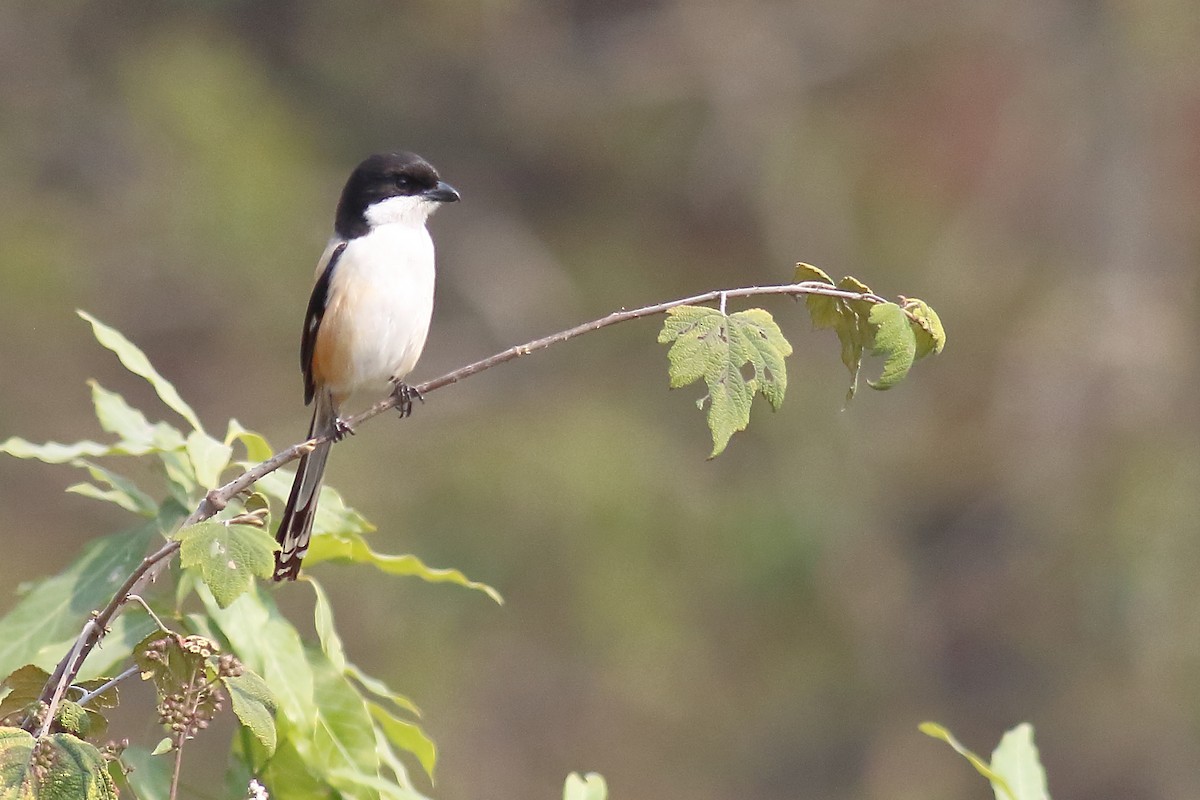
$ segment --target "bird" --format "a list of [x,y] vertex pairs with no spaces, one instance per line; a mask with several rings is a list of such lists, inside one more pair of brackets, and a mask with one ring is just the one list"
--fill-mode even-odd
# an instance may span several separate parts
[[[333,234],[319,261],[304,321],[300,349],[305,405],[314,405],[308,438],[327,436],[336,441],[353,432],[340,416],[341,407],[354,392],[392,388],[401,416],[410,415],[415,391],[404,382],[423,352],[433,312],[436,252],[425,222],[441,205],[459,201],[460,195],[426,160],[411,152],[385,152],[368,156],[351,172],[337,203]],[[331,441],[327,439],[317,444],[301,458],[277,533],[274,581],[296,580],[307,551]]]

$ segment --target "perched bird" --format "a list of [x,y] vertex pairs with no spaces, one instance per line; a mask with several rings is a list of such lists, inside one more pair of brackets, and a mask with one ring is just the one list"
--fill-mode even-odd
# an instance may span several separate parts
[[[336,211],[334,233],[320,260],[303,327],[300,356],[307,404],[315,402],[309,438],[329,434],[338,439],[351,431],[338,414],[349,395],[360,390],[382,390],[391,383],[402,417],[411,413],[413,392],[403,381],[415,365],[424,347],[432,315],[435,277],[434,247],[425,220],[443,203],[459,201],[459,195],[426,160],[410,152],[374,154],[355,167],[344,188]],[[302,457],[277,534],[281,549],[275,553],[274,580],[295,580],[307,551],[330,444],[327,440]]]

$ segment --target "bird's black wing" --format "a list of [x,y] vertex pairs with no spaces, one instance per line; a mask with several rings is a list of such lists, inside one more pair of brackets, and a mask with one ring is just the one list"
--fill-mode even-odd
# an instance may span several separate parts
[[314,285],[306,313],[301,343],[301,368],[304,376],[305,396],[305,405],[311,403],[316,390],[312,368],[312,360],[315,350],[318,333],[326,308],[329,289],[335,269],[347,246],[347,242],[341,242],[332,252],[324,269]]

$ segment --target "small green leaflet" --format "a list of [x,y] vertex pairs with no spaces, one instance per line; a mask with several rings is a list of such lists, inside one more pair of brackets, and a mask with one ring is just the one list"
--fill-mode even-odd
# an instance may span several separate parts
[[103,346],[112,351],[129,371],[145,379],[153,388],[165,405],[175,411],[189,423],[193,429],[203,431],[202,425],[192,409],[182,398],[172,384],[159,374],[142,351],[117,330],[101,322],[80,309],[77,314],[92,325],[94,337]]
[[[783,402],[787,382],[785,358],[792,353],[792,348],[769,313],[761,309],[750,309],[727,315],[717,309],[695,306],[681,306],[668,310],[666,320],[658,338],[659,343],[672,345],[668,352],[670,388],[680,388],[703,378],[709,394],[698,403],[701,408],[706,398],[709,404],[708,421],[713,440],[712,458],[723,452],[733,434],[746,428],[749,422],[751,404],[755,394],[762,394],[776,411]],[[749,363],[754,374],[748,380],[742,370]]]
[[874,389],[887,390],[905,378],[914,361],[932,353],[940,353],[947,338],[937,314],[922,300],[902,298],[902,305],[881,301],[868,286],[848,275],[836,283],[822,269],[802,263],[796,266],[796,282],[831,287],[861,296],[849,298],[812,293],[806,296],[806,306],[815,329],[833,329],[841,344],[843,362],[852,377],[846,400],[851,400],[856,392],[864,350],[884,359],[884,366],[879,379],[867,383]]
[[250,731],[266,750],[268,756],[273,755],[277,745],[277,734],[275,724],[276,700],[264,680],[251,670],[244,668],[242,674],[235,677],[226,677],[222,678],[230,697],[232,710],[244,727]]
[[430,779],[433,780],[437,754],[435,744],[418,724],[400,718],[379,704],[367,700],[368,710],[377,728],[382,731],[389,742],[395,747],[411,753],[416,757]]
[[915,298],[905,298],[902,304],[912,323],[917,343],[916,358],[920,359],[927,355],[940,353],[944,347],[946,339],[944,328],[936,312],[923,301]]
[[876,381],[868,381],[868,385],[877,390],[888,390],[906,377],[914,361],[917,348],[915,335],[903,308],[893,303],[880,303],[871,308],[868,320],[873,329],[873,335],[871,349],[872,355],[881,356],[885,361],[882,373]]
[[571,773],[567,778],[564,785],[563,800],[607,800],[608,793],[605,779],[599,773],[591,773],[581,776],[577,773]]
[[212,438],[200,430],[194,430],[187,436],[185,448],[191,463],[196,480],[200,487],[208,489],[217,488],[220,484],[220,474],[228,466],[232,453],[232,446]]
[[[1022,723],[1005,733],[992,755],[991,769],[1004,778],[1015,800],[1050,800],[1045,771],[1040,761],[1040,757],[1033,739],[1033,727],[1028,723]],[[1000,798],[1000,789],[1004,787],[993,781],[993,790]]]
[[[158,512],[158,504],[137,486],[132,480],[84,459],[77,459],[72,462],[72,466],[86,469],[95,483],[82,482],[68,487],[65,491],[113,503],[131,512],[153,518]],[[95,484],[106,484],[107,490]]]
[[920,731],[930,737],[942,740],[948,744],[957,752],[969,761],[977,772],[992,783],[997,800],[1026,800],[1014,794],[1005,777],[997,772],[985,761],[979,756],[967,748],[953,736],[948,729],[934,722],[923,722],[918,727]]
[[225,608],[253,585],[254,576],[266,578],[271,576],[273,565],[273,554],[277,546],[270,534],[256,526],[205,521],[179,531],[171,537],[181,542],[181,566],[185,568],[198,567],[204,580],[219,605]]

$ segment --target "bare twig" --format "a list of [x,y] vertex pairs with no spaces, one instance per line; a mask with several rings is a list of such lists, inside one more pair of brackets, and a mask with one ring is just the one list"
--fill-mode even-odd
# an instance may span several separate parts
[[175,743],[175,755],[169,795],[169,800],[176,800],[178,789],[179,778],[181,773],[182,751],[183,745],[187,737],[183,732],[177,735]]
[[85,705],[93,699],[107,691],[113,687],[139,672],[139,667],[135,665],[128,668],[115,677],[110,679],[95,689],[82,695],[77,702],[81,706]]
[[[675,307],[719,301],[722,312],[728,299],[767,295],[803,296],[817,295],[876,303],[889,302],[879,295],[843,290],[822,281],[807,281],[798,283],[715,290],[675,300],[628,310],[624,309],[560,332],[513,347],[413,387],[422,396],[506,362],[611,325],[664,313]],[[49,705],[39,736],[47,733],[57,707],[66,689],[76,677],[86,657],[107,632],[109,624],[130,597],[136,586],[153,579],[180,547],[179,541],[169,540],[158,550],[146,557],[120,587],[106,606],[85,625],[69,654],[60,662],[44,688],[40,700]],[[179,527],[184,528],[210,518],[224,508],[230,500],[265,476],[312,450],[316,445],[333,439],[333,434],[326,434],[293,445],[252,467],[219,488],[211,490]],[[396,406],[399,397],[393,394],[345,421],[352,428]]]

